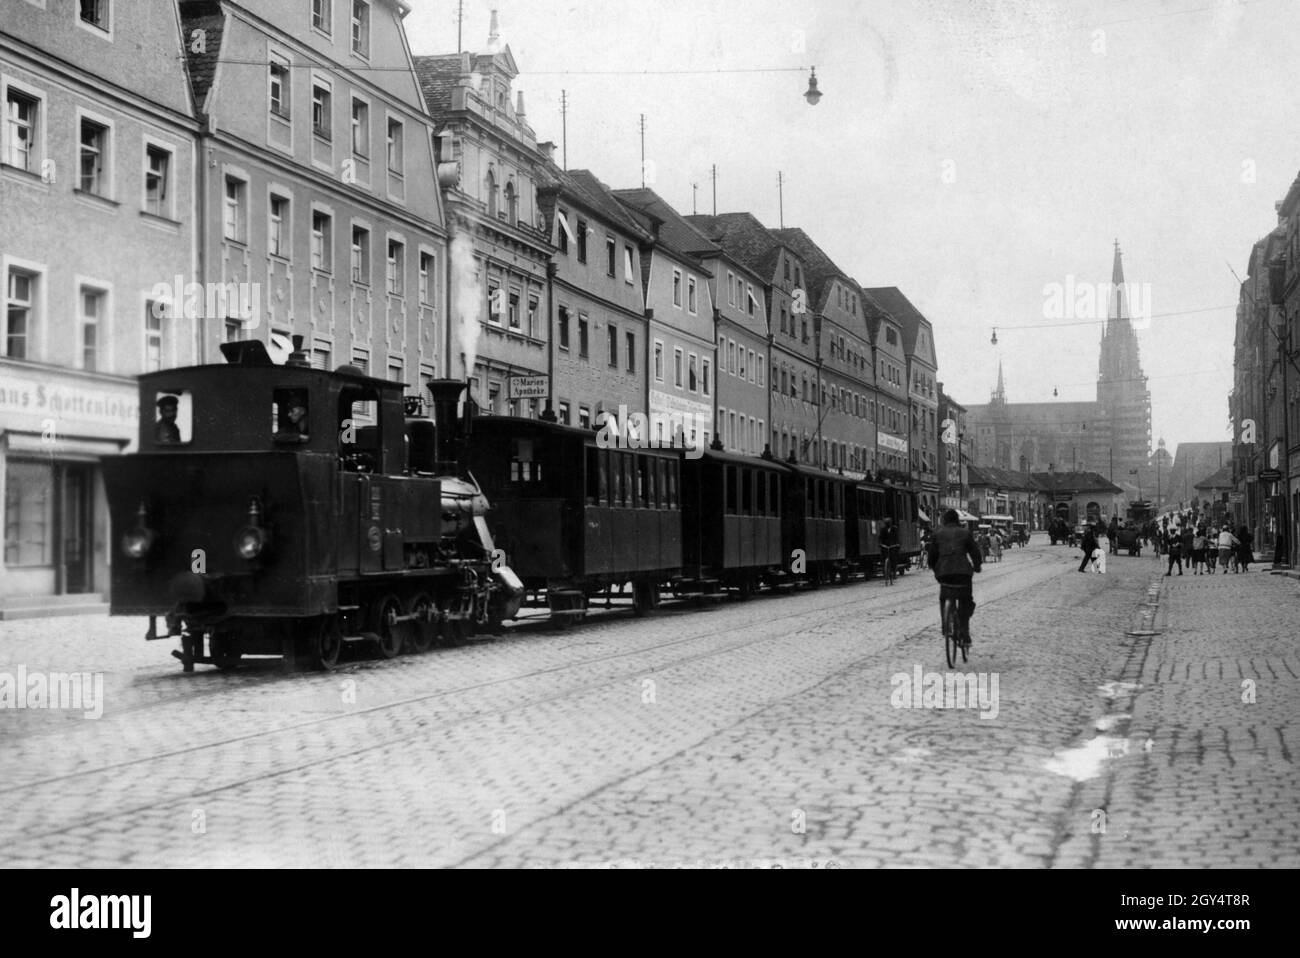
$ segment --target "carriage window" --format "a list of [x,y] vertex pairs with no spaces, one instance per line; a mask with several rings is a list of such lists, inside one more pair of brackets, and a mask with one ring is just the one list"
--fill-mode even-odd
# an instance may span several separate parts
[[307,391],[302,389],[275,389],[273,393],[273,439],[278,443],[307,442],[309,424]]
[[535,456],[535,448],[532,440],[512,440],[511,447],[510,481],[514,483],[529,482],[538,482],[541,478],[540,462]]
[[188,390],[169,390],[156,393],[154,433],[154,443],[160,445],[176,445],[190,443],[192,436],[192,396]]
[[647,464],[647,487],[648,507],[653,508],[659,508],[659,489],[662,472],[662,461],[657,459],[648,459]]
[[630,453],[619,453],[621,478],[621,488],[620,505],[626,508],[635,507],[635,496],[632,457]]
[[742,494],[742,513],[745,515],[754,515],[753,482],[755,477],[752,470],[740,469],[741,476]]
[[756,491],[757,495],[756,514],[762,516],[768,515],[768,475],[759,472],[756,476],[757,487]]
[[601,450],[589,447],[586,451],[586,468],[585,473],[586,499],[587,505],[596,505],[600,503],[603,490],[603,472],[601,468]]
[[640,456],[637,460],[638,494],[638,505],[642,508],[649,508],[651,504],[651,492],[653,463],[646,456]]
[[670,461],[666,464],[667,472],[667,489],[666,506],[669,508],[678,508],[678,464],[676,460]]
[[609,505],[612,496],[609,472],[609,457],[607,453],[597,450],[597,456],[599,473],[598,480],[598,504]]

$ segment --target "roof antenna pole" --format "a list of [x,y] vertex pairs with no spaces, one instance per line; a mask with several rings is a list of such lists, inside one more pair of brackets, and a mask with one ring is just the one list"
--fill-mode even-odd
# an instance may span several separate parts
[[646,186],[645,175],[646,166],[645,149],[645,141],[646,119],[644,114],[640,114],[640,131],[641,157],[641,186],[643,190]]
[[459,55],[463,50],[463,44],[462,39],[464,15],[463,5],[465,0],[459,0],[458,9],[458,46],[457,51]]
[[778,170],[779,215],[780,228],[784,230],[783,205],[783,173]]
[[717,171],[716,164],[713,164],[711,169],[712,185],[712,196],[713,208],[712,212],[715,217],[717,214],[717,204],[716,200],[717,190]]
[[697,202],[698,184],[693,182],[692,185],[692,199],[693,215],[698,215]]
[[561,108],[562,120],[562,151],[563,169],[567,172],[567,90],[562,90]]

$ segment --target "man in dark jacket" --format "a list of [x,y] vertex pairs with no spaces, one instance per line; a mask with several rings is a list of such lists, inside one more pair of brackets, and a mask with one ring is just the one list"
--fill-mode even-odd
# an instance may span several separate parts
[[[943,514],[942,524],[927,547],[928,558],[936,579],[942,585],[954,587],[961,592],[961,639],[969,645],[969,619],[973,614],[975,607],[971,585],[974,573],[982,571],[982,558],[980,550],[971,534],[961,523],[955,510],[949,509]],[[943,590],[941,589],[940,608],[942,616],[942,600]]]
[[1084,526],[1084,531],[1082,540],[1083,558],[1078,571],[1082,573],[1087,571],[1087,566],[1092,560],[1092,552],[1098,548],[1097,540],[1091,523]]

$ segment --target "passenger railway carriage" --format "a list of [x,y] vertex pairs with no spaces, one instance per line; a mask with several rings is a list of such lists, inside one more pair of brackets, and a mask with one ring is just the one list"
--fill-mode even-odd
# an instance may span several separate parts
[[885,516],[897,521],[905,560],[919,553],[915,495],[908,490],[853,479],[805,465],[711,450],[607,447],[601,433],[535,420],[471,415],[464,383],[431,382],[428,400],[403,396],[405,385],[369,377],[348,365],[332,372],[311,368],[299,339],[285,365],[275,365],[259,341],[223,345],[228,363],[142,375],[139,453],[103,460],[110,513],[118,548],[112,567],[112,614],[149,616],[149,639],[175,637],[187,672],[198,662],[231,668],[247,655],[270,655],[331,669],[348,643],[370,643],[385,657],[455,642],[515,618],[528,593],[561,626],[583,618],[592,599],[628,595],[638,614],[653,610],[662,594],[747,597],[762,585],[809,584],[874,574],[880,564],[879,529]]

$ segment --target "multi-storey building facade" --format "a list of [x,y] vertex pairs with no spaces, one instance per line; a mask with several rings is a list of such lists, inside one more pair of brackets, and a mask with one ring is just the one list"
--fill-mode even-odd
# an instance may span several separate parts
[[[535,170],[546,159],[527,120],[522,92],[515,98],[511,88],[520,71],[508,46],[501,46],[494,12],[488,53],[415,57],[415,69],[434,125],[447,222],[451,237],[451,311],[446,340],[452,357],[445,370],[453,377],[468,376],[480,406],[496,414],[527,414],[532,408],[510,398],[510,379],[548,375],[551,304],[548,295],[548,267],[554,250],[538,205]],[[572,243],[581,262],[601,251],[588,250],[588,235],[574,230],[559,243]]]
[[[971,438],[967,433],[966,408],[944,392],[942,383],[938,383],[938,404],[939,432],[938,457],[941,488],[940,511],[949,508],[967,509],[964,492],[967,481],[966,471],[969,460]],[[933,517],[937,523],[939,517]]]
[[640,268],[651,349],[646,401],[647,414],[667,430],[652,437],[656,442],[672,441],[674,424],[682,423],[685,441],[692,445],[709,444],[714,434],[714,375],[715,353],[714,304],[710,286],[711,273],[693,249],[698,246],[700,235],[651,189],[614,190],[614,194],[653,240],[642,247]]
[[833,263],[801,228],[773,230],[774,235],[797,254],[807,271],[806,302],[812,320],[816,366],[814,396],[819,407],[814,443],[820,452],[812,460],[830,469],[864,477],[876,446],[866,409],[876,386],[861,288]]
[[906,378],[907,360],[902,325],[865,291],[863,295],[868,309],[868,328],[873,334],[873,354],[876,379],[876,465],[873,471],[900,482],[910,482],[910,405]]
[[232,291],[220,308],[199,311],[201,359],[216,362],[219,342],[247,338],[264,339],[274,359],[286,355],[296,334],[318,368],[352,364],[375,376],[409,383],[413,393],[439,370],[447,249],[428,120],[407,47],[400,6],[378,0],[278,0],[256,3],[180,0],[195,109],[202,123],[199,177],[200,279],[206,288]]
[[186,82],[180,25],[174,0],[100,0],[96,3],[6,2],[0,22],[0,290],[6,327],[0,341],[0,496],[4,509],[4,549],[0,559],[0,618],[15,606],[83,602],[106,588],[112,549],[98,457],[132,447],[138,427],[137,373],[194,362],[197,341],[191,321],[163,309],[155,290],[180,275],[186,283],[195,274],[195,124]]
[[931,513],[937,509],[942,495],[940,462],[939,397],[937,378],[937,361],[932,323],[895,287],[867,289],[872,299],[890,314],[901,325],[906,363],[905,377],[909,396],[909,469],[917,488],[921,507]]
[[[554,409],[559,422],[570,425],[591,425],[602,410],[617,414],[624,405],[629,415],[645,412],[649,370],[652,360],[641,271],[641,249],[653,240],[603,183],[587,170],[563,171],[549,160],[538,168],[540,208],[556,250],[553,271],[554,333],[551,338]],[[521,414],[533,414],[532,399]]]
[[[821,446],[816,442],[820,408],[817,384],[817,359],[815,331],[807,287],[806,266],[795,252],[750,213],[731,213],[712,216],[694,215],[687,220],[761,282],[762,298],[755,306],[756,314],[761,308],[769,319],[766,333],[767,373],[766,415],[758,414],[770,424],[766,445],[774,457],[821,464]],[[747,279],[743,297],[747,314],[749,290]]]
[[1283,524],[1288,530],[1286,563],[1294,566],[1300,559],[1300,362],[1296,362],[1300,354],[1300,176],[1292,184],[1278,209],[1284,228],[1283,262],[1275,270],[1270,297],[1276,304],[1276,321],[1278,334],[1273,351],[1277,357],[1278,391],[1283,407],[1283,443],[1277,458],[1283,479],[1274,486],[1275,494],[1282,499]]

